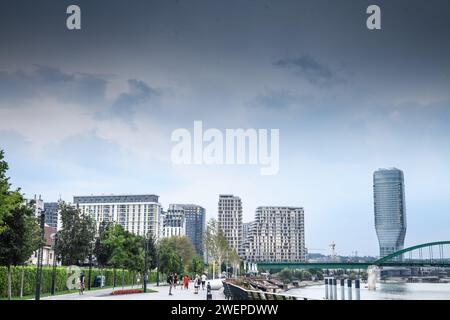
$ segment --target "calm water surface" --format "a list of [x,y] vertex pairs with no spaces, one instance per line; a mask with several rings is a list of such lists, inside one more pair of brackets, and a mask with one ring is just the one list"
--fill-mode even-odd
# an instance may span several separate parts
[[[361,285],[361,300],[390,300],[394,299],[401,300],[450,300],[450,283],[377,283],[377,291],[369,291],[365,286],[367,285],[363,283]],[[325,285],[318,285],[302,288],[289,290],[287,294],[316,299],[323,299],[325,295]],[[339,284],[337,288],[338,296],[339,301],[341,298],[341,289]],[[353,287],[352,297],[355,298],[355,292]],[[345,296],[347,296],[347,288],[345,288]]]

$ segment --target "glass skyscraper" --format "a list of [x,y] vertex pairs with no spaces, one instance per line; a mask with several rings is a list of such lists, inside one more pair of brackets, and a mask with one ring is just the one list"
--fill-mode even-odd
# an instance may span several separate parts
[[406,230],[405,192],[404,189],[404,175],[402,171],[396,168],[391,168],[387,169],[380,169],[374,172],[373,178],[374,198],[375,227],[379,242],[380,252],[380,258],[399,250],[403,249]]
[[198,254],[203,257],[204,253],[203,246],[203,236],[205,229],[205,220],[206,212],[204,208],[200,206],[192,204],[183,204],[186,222],[186,235],[191,241]]

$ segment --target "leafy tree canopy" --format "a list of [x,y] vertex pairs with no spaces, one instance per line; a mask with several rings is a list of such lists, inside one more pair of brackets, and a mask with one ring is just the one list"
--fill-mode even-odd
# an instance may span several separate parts
[[108,263],[116,268],[124,268],[133,271],[142,271],[144,267],[144,241],[143,237],[131,233],[127,231],[120,225],[115,224],[108,232],[107,236],[104,243],[111,251],[111,254]]
[[12,213],[4,218],[5,231],[0,234],[0,265],[5,265],[9,266],[14,265],[20,265],[26,262],[38,248],[41,241],[41,233],[40,228],[31,206],[23,204],[13,209]]
[[61,255],[63,265],[78,265],[83,263],[93,249],[95,233],[95,224],[91,217],[87,214],[82,213],[76,208],[61,202],[60,205],[60,210],[62,225],[62,229],[58,233],[58,241],[57,250]]
[[0,234],[5,231],[7,227],[5,221],[6,217],[12,215],[13,210],[22,204],[24,201],[23,197],[20,192],[20,189],[14,190],[10,190],[9,176],[8,178],[6,174],[9,167],[7,162],[4,159],[4,151],[0,149]]
[[182,266],[182,271],[188,271],[192,260],[196,255],[195,249],[190,240],[186,236],[180,237],[174,236],[172,237],[164,238],[159,241],[158,245],[160,253],[164,251],[168,251],[169,249],[175,252],[179,256]]
[[111,257],[112,253],[112,248],[104,243],[108,239],[108,234],[113,227],[113,225],[111,222],[103,221],[99,227],[98,235],[95,240],[94,250],[94,254],[97,260],[98,265],[102,267],[107,266]]

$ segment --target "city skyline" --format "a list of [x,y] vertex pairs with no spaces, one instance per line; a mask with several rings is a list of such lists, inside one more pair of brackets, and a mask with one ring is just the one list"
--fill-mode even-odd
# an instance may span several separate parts
[[[399,167],[407,177],[408,233],[405,246],[446,239],[450,223],[450,169],[450,92],[450,2],[435,0],[433,4],[417,1],[377,1],[382,11],[382,30],[370,31],[366,26],[368,1],[351,0],[332,2],[323,0],[238,2],[234,1],[134,1],[124,7],[120,0],[78,1],[83,13],[83,29],[69,32],[65,26],[67,3],[55,1],[35,2],[16,0],[13,6],[0,4],[0,39],[7,49],[0,52],[0,145],[10,166],[8,174],[14,187],[21,187],[28,198],[40,193],[45,201],[70,200],[76,194],[157,193],[164,208],[173,203],[196,203],[205,208],[207,217],[217,217],[217,195],[232,193],[242,198],[242,222],[252,221],[257,206],[292,206],[305,208],[306,247],[326,249],[334,240],[337,254],[349,255],[356,250],[362,255],[377,255],[379,251],[377,237],[373,224],[373,172],[380,167]],[[171,160],[171,133],[180,128],[192,128],[195,121],[201,121],[205,130],[247,129],[264,130],[279,129],[279,169],[277,175],[261,176],[259,165],[175,165]]]
[[[338,255],[345,256],[353,256],[355,251],[362,253],[358,256],[381,256],[379,250],[379,244],[376,252],[370,252],[366,253],[364,249],[360,250],[360,249],[353,246],[351,252],[337,252]],[[132,193],[122,193],[113,194],[115,193],[108,194],[104,193],[96,194],[92,194],[84,193],[87,195],[81,196],[72,196],[73,199],[77,198],[90,197],[109,197],[124,196],[128,196],[135,195]],[[306,250],[310,253],[316,253],[316,248],[309,251],[308,248],[317,247],[313,244],[309,245],[307,236],[305,240],[306,246]],[[254,223],[256,217],[253,215],[246,221],[242,221],[242,224]],[[173,203],[169,203],[165,206],[161,200],[161,210],[169,209],[171,205],[178,205]],[[44,198],[44,204],[50,204],[52,207],[57,202],[52,199],[48,200]],[[289,207],[289,205],[282,205],[282,206],[274,204],[268,205],[266,203],[265,207]],[[218,214],[214,215],[210,213],[206,215],[208,219],[214,218],[218,220]],[[65,200],[60,197],[57,201],[62,200],[71,203],[76,204],[75,200],[73,202]],[[259,205],[254,209],[256,210],[260,207],[265,205]],[[378,171],[386,169],[379,168]],[[145,195],[141,191],[140,195]],[[242,236],[242,241],[246,240]],[[374,208],[372,214],[375,214]],[[54,211],[54,207],[50,210]],[[40,198],[43,195],[39,194]],[[415,243],[410,243],[411,246]],[[50,218],[54,220],[54,217]],[[158,234],[162,234],[159,231]],[[322,251],[325,249],[319,249]],[[373,224],[372,227],[373,230]]]

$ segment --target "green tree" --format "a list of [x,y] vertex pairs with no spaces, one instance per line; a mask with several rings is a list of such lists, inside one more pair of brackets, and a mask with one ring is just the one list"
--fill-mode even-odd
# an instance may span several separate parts
[[93,251],[96,258],[97,262],[100,267],[104,267],[108,265],[110,259],[112,254],[112,248],[104,243],[108,237],[108,232],[113,228],[113,224],[104,220],[99,227],[98,235],[95,240],[94,250]]
[[124,229],[121,225],[114,225],[108,233],[104,243],[111,251],[111,254],[108,263],[109,264],[116,268],[123,267],[124,263],[127,258],[127,254],[125,250],[125,243],[127,235]]
[[215,236],[215,240],[217,243],[217,260],[220,266],[221,265],[222,265],[223,260],[229,255],[231,249],[230,248],[227,240],[223,232],[219,227]]
[[197,255],[193,257],[189,266],[189,272],[193,274],[202,274],[204,271],[205,265],[202,258],[199,256]]
[[278,277],[285,283],[288,283],[292,281],[292,271],[289,269],[286,268],[284,269],[278,273]]
[[183,237],[174,236],[172,237],[164,238],[159,241],[159,247],[164,248],[168,247],[172,250],[177,253],[180,258],[182,265],[182,271],[189,271],[189,266],[192,260],[196,256],[195,249],[191,242],[187,237],[183,236]]
[[207,255],[208,261],[212,259],[213,265],[213,278],[215,278],[215,267],[216,261],[221,269],[224,258],[229,254],[230,250],[226,237],[224,235],[223,231],[219,228],[217,220],[213,219],[210,219],[207,224],[204,236],[205,250]]
[[173,249],[169,246],[163,244],[162,246],[159,242],[158,247],[158,251],[160,259],[159,267],[159,271],[163,273],[163,274],[167,274],[172,272],[183,273],[183,265],[181,260],[181,256]]
[[81,213],[78,209],[61,202],[60,206],[60,210],[62,225],[62,229],[58,233],[58,251],[61,255],[63,265],[78,265],[84,262],[87,256],[92,252],[95,235],[95,224],[92,219],[88,214]]
[[13,209],[11,214],[5,216],[3,222],[5,227],[3,232],[0,235],[0,265],[6,265],[8,268],[8,298],[11,299],[11,266],[15,266],[23,264],[30,258],[41,242],[40,229],[31,205],[22,204]]
[[217,233],[218,225],[216,220],[214,219],[210,219],[207,223],[203,238],[204,242],[205,249],[205,253],[207,258],[207,261],[211,261],[212,263],[212,269],[213,279],[215,279],[215,270],[217,259],[217,251],[218,253],[217,242],[215,238],[215,237]]
[[241,261],[239,256],[235,249],[231,249],[228,256],[229,265],[230,264],[233,270],[233,275],[236,276],[238,275],[239,270]]
[[299,270],[297,269],[293,271],[292,274],[293,279],[298,280],[302,280],[302,270]]
[[122,288],[124,285],[124,281],[125,269],[132,271],[142,271],[144,267],[144,253],[143,238],[127,231],[120,225],[114,225],[109,231],[104,243],[111,251],[110,259],[108,263],[113,266],[114,270],[118,268],[122,268]]
[[[124,264],[124,268],[132,272],[133,282],[134,285],[134,276],[136,272],[138,273],[144,270],[145,253],[144,246],[144,237],[130,233],[128,233],[128,237],[126,238],[125,247],[128,257]],[[122,287],[125,283],[124,275],[123,271],[122,282]]]
[[[147,235],[147,236],[143,238],[143,244],[144,250],[146,250],[147,256],[146,254],[147,260],[147,266],[150,270],[156,268],[157,264],[157,252],[155,242],[155,237],[152,235]],[[147,272],[149,270],[144,270]]]
[[125,268],[131,271],[136,271],[138,272],[144,270],[144,259],[145,255],[144,248],[143,243],[144,245],[144,238],[140,236],[132,234],[133,233],[126,232],[125,250],[127,254],[127,258],[124,262],[124,268]]
[[4,159],[4,151],[0,149],[0,234],[7,229],[5,224],[4,219],[12,214],[12,211],[20,205],[24,201],[19,189],[11,192],[10,187],[9,179],[6,175],[6,171],[8,170],[8,163]]
[[308,281],[312,279],[312,275],[309,271],[305,270],[303,270],[302,273],[302,280],[306,281],[304,280],[307,280]]
[[[116,268],[124,268],[124,262],[127,258],[127,254],[125,251],[125,246],[126,236],[125,231],[122,226],[118,225],[114,225],[108,233],[107,238],[104,242],[105,244],[111,251],[110,259],[107,263],[113,267],[113,276],[114,278],[113,283],[113,287],[115,287],[116,281]],[[123,276],[122,281],[123,283]]]
[[314,276],[316,280],[323,280],[323,271],[320,269],[309,269],[308,271],[310,272],[312,276]]

